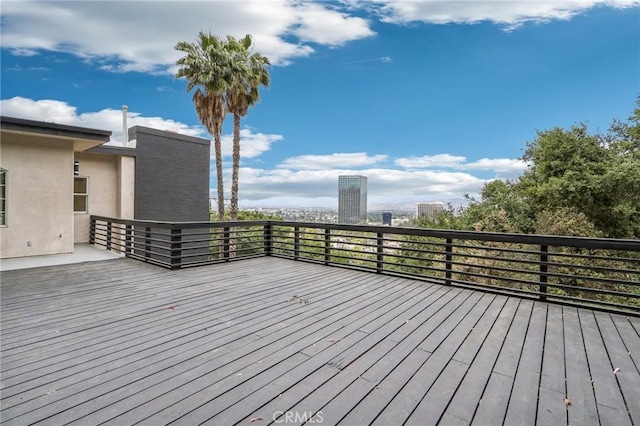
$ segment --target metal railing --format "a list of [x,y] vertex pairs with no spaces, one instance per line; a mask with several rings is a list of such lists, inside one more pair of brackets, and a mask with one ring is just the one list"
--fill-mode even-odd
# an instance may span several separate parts
[[90,238],[92,244],[123,253],[127,256],[168,268],[175,269],[260,256],[272,256],[421,279],[439,283],[577,306],[586,306],[640,315],[640,240],[626,240],[440,230],[379,226],[307,223],[283,221],[187,222],[182,223],[124,220],[92,215]]

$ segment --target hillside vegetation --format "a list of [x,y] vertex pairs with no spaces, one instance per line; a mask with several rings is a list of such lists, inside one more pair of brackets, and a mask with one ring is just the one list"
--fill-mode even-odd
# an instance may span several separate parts
[[483,186],[480,199],[469,198],[469,204],[466,208],[457,210],[451,207],[434,217],[420,217],[410,225],[427,228],[450,229],[619,238],[640,238],[640,97],[632,114],[626,121],[615,120],[606,134],[590,132],[586,124],[575,125],[569,129],[555,128],[538,132],[536,138],[528,144],[522,159],[528,163],[528,167],[521,176],[513,180],[492,180]]

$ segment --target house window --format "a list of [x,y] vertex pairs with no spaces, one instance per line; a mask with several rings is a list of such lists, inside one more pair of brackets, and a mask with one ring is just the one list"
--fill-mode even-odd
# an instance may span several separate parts
[[0,226],[7,226],[7,191],[6,187],[7,179],[7,171],[0,168]]
[[74,213],[88,213],[88,178],[84,177],[74,177]]

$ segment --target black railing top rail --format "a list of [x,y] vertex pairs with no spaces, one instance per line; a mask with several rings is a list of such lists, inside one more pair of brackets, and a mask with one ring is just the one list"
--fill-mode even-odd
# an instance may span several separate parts
[[575,247],[580,248],[640,251],[640,239],[618,239],[583,237],[542,235],[534,234],[502,233],[477,231],[444,230],[420,228],[341,224],[327,223],[311,223],[288,221],[267,221],[274,225],[325,229],[355,231],[374,233],[397,234],[463,240],[471,240],[538,245]]
[[179,222],[136,220],[119,219],[103,216],[91,215],[92,219],[104,221],[116,221],[120,224],[126,225],[145,226],[157,228],[176,229],[221,228],[274,225],[287,227],[310,228],[372,233],[395,234],[461,240],[470,240],[519,244],[527,244],[543,246],[560,246],[591,249],[605,249],[625,251],[640,251],[640,239],[618,239],[587,237],[561,236],[530,234],[504,233],[477,231],[444,230],[408,227],[398,227],[363,225],[308,222],[262,220],[244,221],[205,221]]
[[148,226],[154,228],[177,229],[175,228],[184,229],[215,228],[257,226],[263,226],[271,221],[257,220],[259,221],[193,221],[183,222],[161,221],[130,219],[122,219],[96,215],[90,215],[91,220],[95,220],[107,222],[112,222],[124,225],[139,226]]

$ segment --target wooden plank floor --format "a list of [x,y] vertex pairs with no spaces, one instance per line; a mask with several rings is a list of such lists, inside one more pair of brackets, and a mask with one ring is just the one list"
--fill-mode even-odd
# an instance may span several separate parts
[[3,272],[1,278],[1,417],[2,425],[49,424],[117,424],[251,425],[310,423],[356,425],[422,425],[443,424],[640,425],[640,319],[531,301],[340,268],[266,257],[173,272],[127,259]]

